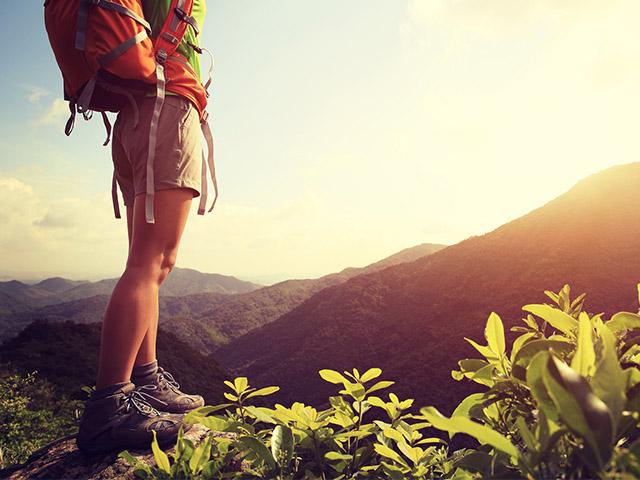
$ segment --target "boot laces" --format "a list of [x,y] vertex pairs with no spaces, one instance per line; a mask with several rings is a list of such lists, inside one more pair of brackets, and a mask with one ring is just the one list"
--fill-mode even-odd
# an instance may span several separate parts
[[160,412],[156,409],[148,402],[147,398],[151,398],[166,405],[167,404],[149,394],[145,390],[151,390],[156,388],[146,388],[150,386],[145,385],[132,390],[129,394],[124,397],[123,403],[125,407],[125,411],[129,412],[131,408],[134,408],[143,415],[152,417],[160,415]]
[[180,387],[179,383],[175,380],[171,373],[170,373],[166,371],[162,371],[159,375],[160,379],[166,383],[173,389],[177,392],[178,391]]

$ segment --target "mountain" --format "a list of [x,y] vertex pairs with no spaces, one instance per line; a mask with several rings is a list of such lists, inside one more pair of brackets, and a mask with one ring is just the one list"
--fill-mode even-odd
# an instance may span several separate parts
[[581,181],[568,192],[540,208],[485,235],[474,237],[415,261],[354,277],[342,284],[322,290],[282,317],[219,348],[212,355],[233,373],[247,375],[254,386],[278,385],[282,387],[275,400],[286,402],[294,399],[319,405],[336,388],[320,379],[317,371],[323,368],[343,369],[378,367],[383,369],[383,378],[397,381],[393,388],[402,397],[415,398],[418,405],[432,404],[448,412],[473,388],[468,384],[453,381],[450,374],[459,359],[479,357],[463,337],[482,339],[485,322],[491,311],[499,312],[508,327],[519,323],[522,316],[521,305],[545,302],[544,289],[559,291],[566,282],[575,294],[587,292],[586,309],[592,313],[639,309],[636,286],[640,278],[640,162],[611,168]]
[[[252,330],[275,320],[291,310],[314,294],[328,287],[342,283],[359,274],[379,270],[390,264],[395,264],[432,254],[446,246],[436,244],[423,244],[409,248],[368,266],[356,268],[350,268],[315,279],[289,280],[245,294],[229,296],[221,299],[220,303],[190,321],[186,319],[188,328],[199,330],[200,334],[189,337],[189,343],[204,352],[210,352],[219,346]],[[185,322],[175,319],[169,320],[179,332]]]
[[[76,300],[69,301],[18,312],[0,318],[0,343],[16,335],[27,325],[36,320],[54,322],[70,321],[76,323],[84,324],[101,322],[111,295],[102,294]],[[189,327],[188,320],[209,310],[219,303],[228,295],[217,293],[201,293],[183,296],[159,296],[160,315],[160,321],[162,325],[167,319],[180,318],[185,319],[185,325],[178,325],[179,321],[172,322],[174,325],[172,329],[180,338],[189,338],[180,335],[179,330]],[[197,330],[198,334],[203,334],[202,330]]]
[[33,285],[35,287],[44,290],[53,294],[58,294],[68,290],[76,286],[86,283],[85,281],[76,281],[67,279],[60,277],[52,277],[43,280]]
[[[261,287],[253,283],[240,280],[234,277],[211,273],[203,273],[192,269],[175,267],[160,288],[160,296],[180,296],[201,293],[232,294],[249,292]],[[96,295],[110,295],[119,278],[112,278],[93,282],[86,282],[72,289],[65,291],[60,300],[67,301],[90,297]]]
[[[96,375],[100,342],[100,325],[96,324],[85,325],[68,322],[53,323],[33,322],[16,337],[7,342],[0,347],[0,360],[11,364],[19,372],[24,374],[37,370],[40,376],[53,384],[59,393],[72,398],[83,399],[84,395],[80,388],[84,385],[94,385]],[[229,377],[215,361],[197,352],[170,332],[160,329],[157,342],[159,364],[172,373],[184,392],[201,394],[210,405],[224,401],[222,393],[225,389],[223,382]]]
[[[44,306],[92,297],[98,295],[110,295],[119,278],[110,278],[94,282],[69,280],[59,277],[52,277],[31,285],[15,280],[0,282],[0,313],[23,311]],[[192,269],[175,267],[160,289],[160,296],[180,296],[201,293],[230,294],[244,293],[256,290],[262,286],[253,283],[240,280],[234,277],[212,273],[204,273]]]
[[[374,271],[390,264],[411,260],[443,249],[443,245],[423,244],[405,250],[366,267],[348,269],[316,279],[286,281],[275,285],[232,295],[214,292],[168,296],[166,292],[188,291],[203,284],[189,286],[189,282],[196,282],[201,274],[213,279],[214,274],[204,274],[186,269],[174,269],[161,288],[161,292],[171,279],[171,283],[160,298],[160,324],[174,333],[194,348],[204,353],[209,353],[219,346],[251,330],[274,320],[286,313],[323,288],[341,283],[360,273]],[[103,293],[32,309],[6,313],[0,317],[0,341],[13,337],[26,325],[35,320],[43,320],[55,322],[67,320],[79,323],[101,322],[110,296]],[[73,297],[75,292],[82,288],[82,295],[104,290],[104,286],[110,279],[88,285],[82,285],[63,292],[66,297]],[[228,290],[239,287],[232,282]]]

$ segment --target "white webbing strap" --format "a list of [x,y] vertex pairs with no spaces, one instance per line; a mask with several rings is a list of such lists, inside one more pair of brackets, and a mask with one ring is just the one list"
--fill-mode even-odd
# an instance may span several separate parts
[[166,59],[166,54],[160,50],[156,63],[156,74],[157,78],[156,93],[156,98],[150,128],[148,147],[148,152],[146,170],[146,186],[145,209],[145,215],[146,223],[155,223],[154,214],[154,196],[155,188],[153,168],[156,150],[158,127],[159,120],[165,97],[165,81],[164,68],[163,64]]
[[116,218],[121,218],[121,216],[118,202],[117,189],[116,177],[115,170],[115,165],[114,167],[112,179],[112,200],[114,209],[115,217]]
[[214,161],[214,144],[213,137],[206,115],[205,118],[201,124],[201,128],[207,144],[207,155],[205,160],[204,150],[203,152],[202,159],[201,196],[198,211],[198,215],[204,215],[206,207],[207,197],[207,183],[206,168],[208,162],[209,169],[214,190],[214,200],[208,212],[212,212],[218,197],[218,189]]

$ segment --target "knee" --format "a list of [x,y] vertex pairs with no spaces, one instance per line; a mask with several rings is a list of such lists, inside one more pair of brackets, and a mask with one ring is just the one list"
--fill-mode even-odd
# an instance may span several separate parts
[[127,263],[127,269],[133,274],[145,278],[149,281],[155,283],[159,286],[164,282],[174,267],[177,259],[177,248],[170,247],[159,254],[152,257],[142,257],[134,254],[130,254]]
[[159,274],[159,285],[161,285],[168,276],[174,267],[177,259],[177,249],[171,249],[164,252],[160,263]]

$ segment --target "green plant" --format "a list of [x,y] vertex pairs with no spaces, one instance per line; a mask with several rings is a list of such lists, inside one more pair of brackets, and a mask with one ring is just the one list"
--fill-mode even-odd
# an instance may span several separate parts
[[72,433],[76,428],[76,422],[82,407],[81,402],[59,396],[48,382],[38,378],[35,371],[24,376],[4,370],[0,376],[0,469],[25,461],[30,454],[45,444],[59,437]]
[[569,287],[565,286],[558,294],[546,292],[554,305],[528,305],[522,308],[528,313],[524,320],[525,326],[511,329],[522,334],[515,339],[509,355],[506,351],[504,329],[500,317],[494,313],[490,315],[485,328],[486,346],[468,340],[484,358],[460,360],[458,370],[451,373],[456,380],[469,379],[488,388],[486,392],[473,394],[461,402],[449,419],[430,407],[421,409],[424,418],[436,427],[451,434],[464,433],[476,438],[483,446],[462,456],[457,464],[467,471],[483,475],[538,478],[604,478],[639,474],[636,452],[640,445],[637,441],[640,392],[640,374],[638,370],[639,338],[633,331],[640,328],[640,315],[621,311],[605,322],[602,314],[590,315],[583,310],[584,294],[571,301]]
[[[502,320],[495,312],[489,316],[485,329],[486,346],[467,339],[483,358],[459,360],[459,369],[452,372],[454,380],[475,382],[486,389],[465,398],[448,418],[432,407],[424,407],[413,413],[413,399],[401,399],[393,393],[381,394],[395,383],[380,379],[382,371],[374,367],[365,372],[320,370],[320,377],[338,387],[337,395],[329,397],[329,408],[322,410],[295,401],[289,408],[277,403],[273,408],[252,405],[251,399],[275,393],[279,387],[251,388],[245,376],[225,383],[231,391],[224,393],[228,403],[200,408],[187,415],[186,422],[199,423],[226,435],[212,434],[196,448],[180,434],[174,454],[166,455],[154,441],[155,467],[145,466],[125,452],[121,455],[136,466],[136,473],[143,478],[326,479],[384,479],[403,480],[441,478],[461,479],[484,478],[636,478],[640,472],[640,315],[621,311],[605,321],[602,314],[591,315],[583,310],[585,295],[571,299],[568,285],[558,293],[546,292],[552,304],[525,305],[524,325],[511,328],[517,335],[509,349]],[[448,433],[449,437],[461,434],[475,438],[479,446],[451,452],[446,442],[430,433],[433,429]]]

